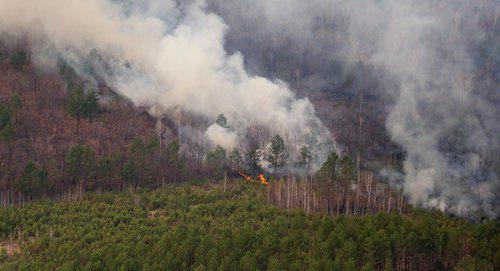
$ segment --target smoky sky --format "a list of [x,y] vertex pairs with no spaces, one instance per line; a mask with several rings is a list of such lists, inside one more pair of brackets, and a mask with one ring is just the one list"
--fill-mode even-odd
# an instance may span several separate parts
[[[249,70],[271,77],[280,77],[293,83],[293,69],[301,69],[301,79],[314,78],[311,88],[318,88],[338,96],[356,92],[356,86],[369,84],[371,80],[382,86],[382,93],[377,89],[367,89],[375,95],[390,95],[392,101],[388,108],[386,128],[392,140],[404,148],[405,154],[403,186],[413,204],[440,209],[463,215],[479,211],[491,216],[498,215],[499,191],[498,169],[499,133],[499,86],[498,81],[500,56],[498,15],[500,7],[492,1],[262,1],[222,1],[212,0],[211,8],[223,18],[230,28],[226,43],[227,49],[243,52]],[[356,78],[357,83],[345,88],[341,82],[347,80],[346,71],[360,63],[364,66],[373,65],[378,77]],[[290,71],[280,74],[274,70],[273,61],[281,57],[289,58]]]
[[[29,39],[36,63],[44,67],[54,66],[55,59],[62,58],[85,76],[86,70],[82,68],[88,61],[91,47],[106,64],[94,67],[93,71],[119,92],[138,104],[150,104],[158,112],[166,112],[173,107],[214,118],[223,112],[236,129],[231,130],[209,127],[204,135],[216,143],[230,148],[242,140],[243,131],[255,123],[266,126],[276,133],[285,131],[293,145],[305,144],[313,139],[324,141],[332,137],[318,118],[314,108],[307,98],[298,98],[291,89],[298,86],[295,81],[300,78],[302,90],[314,89],[329,92],[334,97],[356,92],[360,86],[365,86],[369,94],[379,97],[390,97],[390,103],[381,105],[387,113],[385,127],[391,140],[403,148],[405,152],[401,184],[411,203],[467,216],[478,211],[493,217],[499,214],[498,152],[499,148],[499,95],[498,82],[500,54],[499,6],[495,1],[407,0],[396,1],[368,0],[341,1],[335,0],[288,1],[270,0],[147,1],[73,0],[22,1],[5,0],[0,3],[0,31],[4,40]],[[350,76],[360,67],[371,72],[369,76]],[[125,59],[133,65],[123,65]]]

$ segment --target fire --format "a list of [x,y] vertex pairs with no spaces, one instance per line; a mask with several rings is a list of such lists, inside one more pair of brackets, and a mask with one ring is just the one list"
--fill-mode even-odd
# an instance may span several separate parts
[[[258,176],[258,180],[259,180],[261,184],[265,185],[269,185],[268,181],[267,180],[264,175],[265,174],[259,174]],[[254,181],[251,177],[239,171],[238,172],[245,180],[250,181]]]
[[266,179],[264,175],[263,174],[259,174],[258,177],[261,183],[265,185],[269,185],[269,184]]
[[243,174],[245,173],[239,172],[238,173],[242,176],[248,181],[252,181],[252,178],[250,176]]

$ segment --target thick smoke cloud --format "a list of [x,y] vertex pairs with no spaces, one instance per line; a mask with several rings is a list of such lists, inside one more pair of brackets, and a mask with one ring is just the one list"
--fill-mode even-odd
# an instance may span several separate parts
[[491,164],[489,155],[499,151],[498,101],[494,95],[498,88],[498,75],[483,78],[472,51],[478,49],[476,43],[490,38],[481,27],[481,20],[488,20],[489,10],[494,10],[496,6],[468,1],[458,2],[392,2],[386,6],[388,17],[387,28],[381,36],[379,51],[373,55],[373,62],[386,68],[399,79],[399,94],[385,125],[394,140],[406,149],[407,155],[404,165],[405,177],[405,189],[409,194],[413,203],[461,214],[469,214],[477,210],[483,210],[487,215],[494,216],[498,215],[498,201],[499,183],[496,166]]
[[[327,89],[337,95],[354,91],[353,87],[345,88],[346,71],[357,65],[373,67],[376,76],[357,80],[371,80],[382,86],[371,94],[390,96],[392,100],[385,125],[393,141],[402,146],[406,153],[402,184],[412,203],[464,215],[479,211],[491,216],[499,215],[498,153],[500,149],[499,99],[498,94],[500,24],[496,21],[500,12],[496,1],[440,0],[361,1],[317,0],[306,1],[292,0],[208,0],[207,5],[200,1],[153,1],[59,0],[33,1],[2,0],[0,4],[0,30],[4,36],[24,38],[28,35],[38,62],[47,67],[58,55],[76,67],[82,67],[89,58],[89,48],[98,49],[91,56],[98,59],[106,58],[105,65],[95,68],[97,73],[122,94],[138,104],[151,104],[163,111],[179,106],[184,110],[214,118],[224,112],[236,132],[227,131],[213,125],[204,134],[221,145],[230,146],[241,140],[243,130],[255,123],[265,125],[274,132],[285,130],[289,137],[304,143],[311,134],[322,140],[331,136],[314,114],[314,109],[306,99],[297,99],[285,83],[264,78],[280,78],[294,86],[295,66],[300,64],[301,88]],[[275,69],[275,62],[285,63],[287,59],[294,64]],[[388,172],[393,177],[401,174]],[[370,82],[357,82],[366,86]]]
[[[406,150],[403,186],[413,204],[440,209],[462,215],[467,215],[479,210],[492,217],[499,214],[499,200],[498,157],[500,128],[498,102],[498,83],[500,53],[498,49],[500,28],[497,22],[500,7],[493,1],[370,1],[225,1],[211,0],[213,7],[235,31],[229,33],[228,48],[244,52],[249,67],[269,76],[278,76],[271,71],[272,61],[260,52],[266,50],[296,58],[303,71],[316,78],[315,82],[320,88],[331,89],[338,94],[354,90],[337,88],[330,81],[342,81],[342,72],[331,68],[331,63],[339,62],[346,66],[356,63],[373,66],[384,75],[376,80],[395,101],[390,107],[386,127],[392,139]],[[393,177],[401,174],[383,171]]]
[[205,133],[213,143],[232,148],[237,140],[241,140],[245,130],[252,125],[266,126],[273,133],[286,133],[292,145],[304,145],[311,136],[324,143],[331,139],[331,135],[316,116],[312,104],[306,99],[298,99],[285,83],[280,81],[271,81],[265,78],[248,74],[244,68],[242,55],[238,53],[228,54],[224,48],[224,36],[228,28],[219,16],[207,11],[204,1],[188,1],[180,3],[173,1],[145,1],[65,0],[29,1],[5,0],[0,3],[0,31],[5,36],[27,39],[32,46],[35,60],[39,65],[54,66],[59,56],[77,69],[82,76],[88,75],[89,62],[92,69],[92,74],[105,79],[106,83],[137,104],[153,105],[157,113],[180,107],[184,111],[202,115],[214,119],[221,113],[227,116],[235,131],[230,137],[220,136],[221,132],[211,128]]

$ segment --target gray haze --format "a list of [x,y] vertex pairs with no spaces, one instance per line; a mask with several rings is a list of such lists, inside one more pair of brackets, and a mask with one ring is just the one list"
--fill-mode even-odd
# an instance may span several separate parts
[[296,146],[306,145],[311,137],[324,144],[333,139],[316,115],[312,104],[306,99],[298,99],[283,81],[272,81],[263,77],[248,74],[243,65],[243,56],[236,52],[229,55],[224,48],[224,36],[228,28],[219,16],[206,11],[206,4],[202,1],[187,1],[183,3],[172,1],[146,1],[66,0],[28,1],[6,0],[0,2],[0,31],[5,39],[26,40],[31,45],[35,63],[45,67],[55,67],[58,59],[62,58],[84,76],[97,76],[136,104],[153,106],[155,113],[162,113],[177,107],[186,112],[202,115],[215,120],[219,113],[226,115],[234,130],[229,131],[210,127],[205,134],[211,142],[232,149],[238,141],[243,140],[246,128],[255,125],[265,126],[274,134],[286,134],[290,144]]
[[[491,217],[499,214],[500,193],[498,156],[500,127],[499,96],[500,27],[498,21],[500,3],[493,1],[415,1],[411,0],[393,1],[263,1],[225,1],[211,0],[214,10],[223,17],[230,27],[228,46],[231,50],[241,50],[245,54],[249,68],[271,77],[281,77],[272,70],[272,58],[282,54],[299,60],[291,62],[303,70],[306,75],[315,79],[312,87],[319,87],[337,94],[356,91],[351,88],[344,89],[337,87],[344,77],[342,69],[332,69],[332,63],[341,63],[345,67],[353,66],[357,63],[374,66],[380,78],[368,79],[377,81],[394,100],[386,120],[386,127],[392,139],[405,149],[404,178],[391,180],[401,182],[412,203],[464,215],[480,210]],[[260,52],[266,50],[276,54],[268,57]],[[388,174],[393,177],[402,175],[395,172]],[[372,94],[379,95],[374,88]]]
[[[85,74],[81,67],[89,60],[89,48],[95,48],[106,64],[95,67],[96,72],[118,91],[136,103],[154,105],[157,112],[165,112],[176,107],[215,119],[219,113],[224,113],[236,129],[231,131],[212,126],[203,134],[215,143],[231,148],[243,139],[244,130],[256,123],[267,127],[275,133],[284,131],[291,142],[304,145],[313,136],[323,143],[331,136],[315,115],[315,111],[308,99],[297,99],[286,83],[294,84],[293,72],[279,73],[294,65],[275,68],[274,62],[285,59],[301,67],[302,88],[324,89],[338,95],[356,90],[342,88],[347,71],[359,65],[372,67],[376,75],[363,80],[376,81],[382,88],[373,91],[373,95],[387,95],[392,98],[385,126],[391,138],[405,150],[404,177],[398,181],[409,197],[411,203],[463,215],[479,211],[493,217],[499,215],[498,153],[500,149],[499,96],[500,27],[498,22],[499,6],[496,1],[440,0],[361,1],[317,0],[306,1],[292,0],[209,0],[206,4],[202,1],[157,1],[57,0],[36,1],[2,0],[0,4],[0,31],[4,37],[29,39],[39,65],[54,66],[56,57],[61,57]],[[132,64],[130,69],[124,65],[125,59]]]

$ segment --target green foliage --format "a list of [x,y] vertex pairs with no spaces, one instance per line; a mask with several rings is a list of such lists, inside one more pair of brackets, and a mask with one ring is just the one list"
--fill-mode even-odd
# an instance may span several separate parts
[[28,64],[29,61],[27,52],[24,50],[19,50],[17,51],[11,55],[10,60],[11,65],[12,65],[19,68],[27,64]]
[[67,172],[72,180],[77,183],[84,184],[88,181],[95,178],[96,172],[96,161],[94,151],[91,147],[79,144],[78,144],[71,147],[66,157]]
[[124,181],[129,184],[134,186],[138,186],[139,180],[139,170],[132,160],[128,160],[124,165],[121,174]]
[[1,263],[5,262],[8,258],[8,256],[7,252],[5,248],[1,248],[0,251],[0,263]]
[[130,147],[130,151],[134,159],[142,162],[142,161],[147,153],[147,149],[145,144],[144,143],[140,138],[137,137],[133,139],[133,140]]
[[159,143],[155,137],[151,137],[147,143],[137,137],[132,140],[132,142],[130,146],[127,160],[122,168],[121,175],[124,181],[133,187],[137,187],[141,184],[145,185],[152,179],[153,171],[153,166],[151,163],[147,163],[147,161],[154,161],[153,156],[159,149]]
[[101,112],[101,109],[99,105],[99,99],[98,95],[96,91],[92,89],[85,92],[83,88],[79,84],[70,88],[69,98],[68,103],[68,109],[70,116],[78,120],[84,118],[90,121],[98,117]]
[[310,169],[312,160],[312,151],[310,146],[306,145],[300,148],[299,158],[298,160],[299,166],[300,166],[308,173]]
[[259,165],[260,161],[256,148],[251,148],[245,155],[245,161],[246,171],[250,174],[254,175],[261,171],[260,163]]
[[223,177],[224,173],[227,169],[227,160],[226,153],[225,149],[220,146],[217,146],[217,147],[207,153],[206,163],[209,171],[213,178],[219,179]]
[[175,140],[174,140],[167,145],[166,152],[166,157],[167,163],[171,172],[181,171],[184,169],[185,165],[184,160],[180,153],[180,147],[177,141]]
[[356,180],[356,175],[357,171],[356,166],[352,159],[346,155],[340,157],[333,151],[328,157],[319,170],[315,173],[315,179],[320,182],[339,184],[341,183],[345,186],[347,186]]
[[120,161],[121,157],[121,155],[116,154],[114,155],[107,155],[98,160],[96,172],[99,179],[105,182],[110,180],[115,173]]
[[174,162],[180,159],[180,152],[179,154],[180,148],[179,143],[175,140],[174,140],[168,144],[166,149],[167,157],[168,162],[174,164],[177,162]]
[[70,92],[68,104],[68,109],[70,116],[78,120],[79,120],[83,117],[84,113],[85,103],[85,96],[83,88],[80,86],[78,86],[70,90]]
[[13,126],[11,122],[12,113],[11,112],[5,105],[0,102],[0,141],[7,141],[11,140],[14,136],[15,135],[15,131]]
[[339,174],[339,156],[334,152],[332,152],[328,157],[327,159],[322,165],[318,172],[316,172],[316,177],[319,181],[328,182],[335,182]]
[[4,104],[0,102],[0,129],[2,129],[10,123],[11,117],[11,113],[9,109]]
[[147,179],[150,173],[150,167],[146,165],[146,157],[154,146],[154,143],[146,145],[141,139],[136,137],[133,140],[130,146],[128,160],[125,164],[123,168],[122,175],[125,181],[131,185],[135,187],[139,186],[139,183]]
[[242,156],[239,150],[237,149],[233,149],[235,150],[232,150],[229,156],[229,161],[230,165],[233,170],[240,170],[242,169],[244,165],[244,161]]
[[273,169],[273,173],[275,174],[277,169],[285,165],[288,155],[284,141],[279,135],[277,135],[272,138],[271,142],[270,151],[266,158],[267,160],[271,165]]
[[224,128],[228,129],[230,128],[227,122],[227,118],[223,114],[219,114],[219,115],[215,123]]
[[91,121],[97,117],[98,117],[101,112],[101,109],[99,105],[99,98],[97,93],[93,88],[85,93],[83,108],[83,117],[88,119]]
[[354,162],[349,156],[345,155],[341,158],[340,163],[340,176],[345,182],[349,182],[355,179],[356,173],[357,171],[356,166]]
[[59,73],[64,80],[70,85],[72,84],[72,82],[78,78],[78,76],[74,68],[69,65],[65,62],[64,61],[60,61],[58,64],[59,68]]
[[14,111],[18,109],[22,106],[22,101],[18,93],[16,91],[11,97],[11,98],[9,102],[9,108],[10,106],[11,110],[15,110]]
[[14,184],[15,190],[29,196],[42,195],[46,192],[49,187],[47,172],[41,169],[37,168],[35,164],[31,161],[26,164],[26,165],[21,175]]
[[495,261],[500,233],[499,222],[494,220],[475,223],[426,212],[417,212],[406,215],[380,213],[374,216],[343,216],[307,215],[300,211],[285,211],[264,203],[253,186],[244,183],[240,183],[224,193],[206,187],[174,186],[159,190],[132,193],[89,195],[79,202],[68,201],[32,203],[25,207],[10,207],[0,213],[0,239],[9,236],[23,236],[23,240],[14,240],[22,246],[22,253],[12,257],[0,252],[0,260],[5,270],[368,270],[392,270],[395,265],[401,270],[405,260],[410,270],[422,268],[433,270],[498,270],[499,266]]
[[8,123],[7,125],[0,130],[0,141],[4,141],[5,142],[11,140],[15,135],[15,131],[11,123]]

